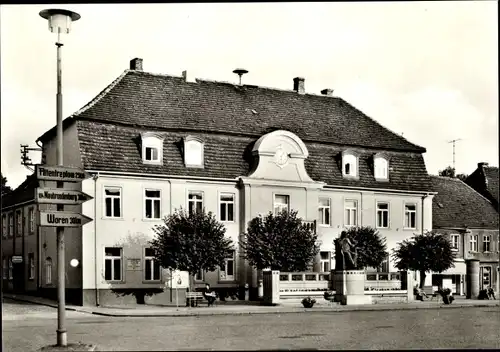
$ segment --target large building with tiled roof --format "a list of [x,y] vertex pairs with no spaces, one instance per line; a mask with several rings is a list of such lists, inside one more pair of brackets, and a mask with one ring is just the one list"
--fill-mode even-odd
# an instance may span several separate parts
[[484,162],[479,162],[476,170],[465,179],[465,182],[488,199],[492,202],[498,212],[499,192],[499,168],[497,167],[489,166],[489,164]]
[[440,285],[449,286],[456,294],[465,294],[467,290],[466,274],[468,262],[472,265],[477,265],[477,270],[479,289],[486,289],[490,286],[498,291],[499,275],[498,271],[500,246],[499,239],[499,215],[492,203],[486,198],[461,180],[454,178],[431,176],[432,189],[437,192],[433,199],[432,222],[434,231],[447,234],[456,253],[455,267],[439,275],[432,274],[432,285],[436,287]]
[[[237,289],[249,285],[253,293],[259,285],[258,273],[246,264],[238,244],[248,222],[259,214],[283,208],[295,209],[303,219],[315,225],[322,248],[312,268],[316,272],[328,272],[332,266],[333,241],[346,226],[367,225],[377,227],[386,238],[389,250],[406,237],[432,228],[432,189],[423,156],[425,150],[389,130],[328,90],[321,94],[305,93],[305,79],[297,77],[293,81],[293,90],[283,90],[223,82],[193,79],[185,72],[179,77],[143,72],[141,59],[133,59],[128,69],[84,107],[64,120],[64,165],[83,168],[95,176],[81,184],[81,189],[95,199],[75,208],[95,220],[65,237],[73,239],[72,245],[81,247],[81,268],[76,268],[73,285],[79,286],[84,305],[114,301],[116,289],[164,287],[163,278],[148,256],[147,243],[153,237],[152,226],[161,223],[161,218],[179,207],[194,209],[202,207],[217,214],[238,249],[217,272],[199,273],[195,278],[198,285],[208,282],[215,288]],[[48,166],[56,164],[55,127],[42,135],[37,142],[43,145],[43,159]],[[55,230],[43,228],[40,235],[41,244],[55,242]],[[385,271],[395,271],[388,256]],[[42,245],[40,264],[45,256]]]

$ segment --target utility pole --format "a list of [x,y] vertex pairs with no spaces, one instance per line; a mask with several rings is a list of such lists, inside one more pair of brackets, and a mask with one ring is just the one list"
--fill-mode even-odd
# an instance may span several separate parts
[[25,145],[21,144],[21,164],[25,166],[28,170],[33,171],[35,171],[30,167],[33,166],[32,160],[30,159],[28,155],[29,151],[42,151],[42,149],[40,148],[31,148],[27,145]]
[[455,140],[448,141],[448,143],[452,143],[453,147],[453,169],[456,170],[455,167],[455,143],[463,139],[459,138],[457,139],[453,139]]

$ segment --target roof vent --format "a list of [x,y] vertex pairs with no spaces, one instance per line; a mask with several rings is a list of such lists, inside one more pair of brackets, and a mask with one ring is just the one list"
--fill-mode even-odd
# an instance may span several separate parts
[[196,83],[196,80],[193,74],[188,74],[188,72],[189,71],[186,70],[182,71],[182,76],[186,82]]
[[321,94],[328,96],[332,96],[333,94],[333,89],[330,89],[326,88],[328,89],[323,89],[321,92]]
[[292,89],[300,94],[305,94],[305,79],[301,77],[297,77],[293,79],[294,83],[294,88]]
[[233,73],[237,74],[239,77],[239,84],[241,87],[241,79],[242,75],[243,75],[249,72],[248,70],[240,68],[236,68],[238,69],[233,70]]
[[139,58],[135,58],[130,61],[130,70],[134,70],[141,71],[143,70],[143,59]]
[[479,162],[478,164],[478,168],[481,168],[485,166],[487,166],[490,164],[487,162]]

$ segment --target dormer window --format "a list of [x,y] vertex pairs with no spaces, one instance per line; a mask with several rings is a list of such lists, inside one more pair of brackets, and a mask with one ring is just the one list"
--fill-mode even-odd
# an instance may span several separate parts
[[386,157],[379,155],[375,155],[374,160],[374,173],[375,179],[380,180],[387,180],[388,178],[388,161]]
[[204,144],[199,138],[191,136],[187,136],[184,141],[184,159],[186,167],[204,167]]
[[358,172],[358,160],[357,155],[350,151],[345,151],[342,156],[342,173],[344,177],[357,177],[358,175],[357,170]]
[[146,132],[141,134],[142,144],[142,157],[143,163],[148,164],[154,164],[161,165],[163,158],[163,141],[164,137],[162,135],[155,133]]

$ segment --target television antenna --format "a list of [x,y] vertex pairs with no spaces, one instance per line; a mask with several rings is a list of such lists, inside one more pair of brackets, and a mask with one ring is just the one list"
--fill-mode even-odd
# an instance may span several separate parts
[[455,167],[455,146],[456,142],[463,140],[460,138],[457,139],[454,139],[450,141],[448,141],[448,143],[452,143],[453,147],[453,169],[456,170]]

